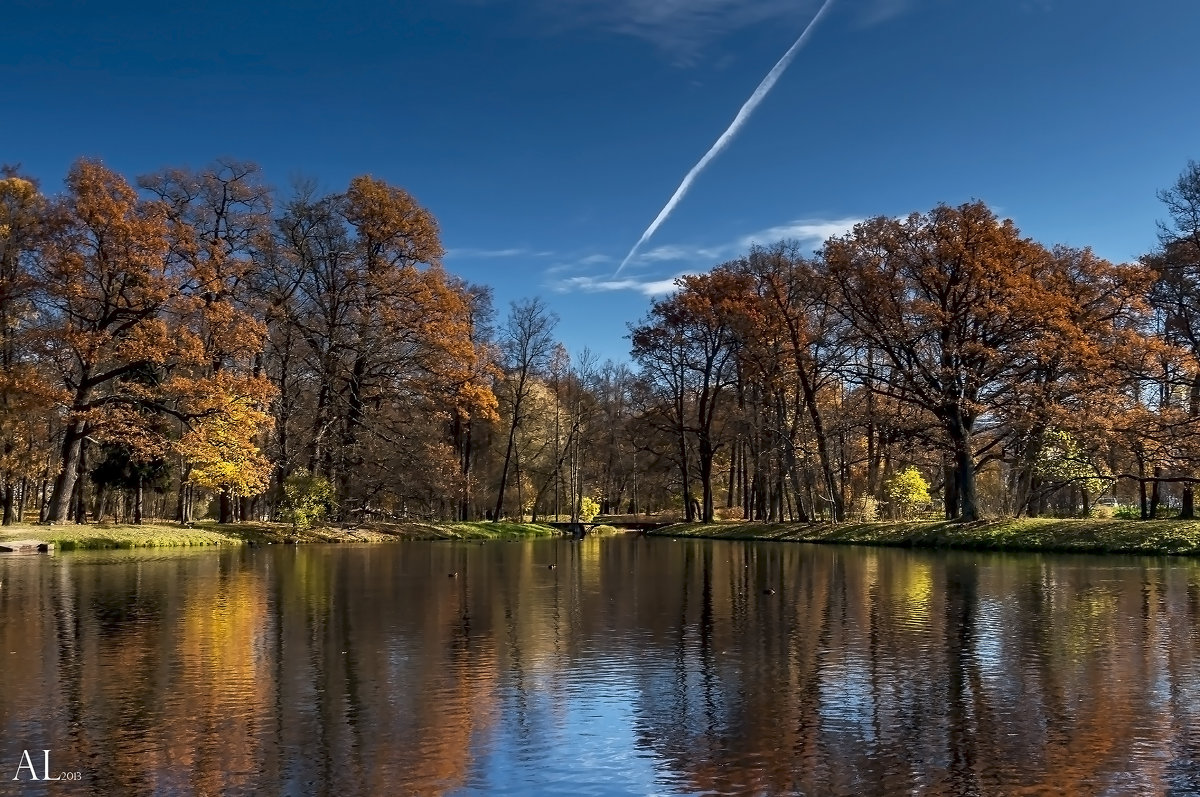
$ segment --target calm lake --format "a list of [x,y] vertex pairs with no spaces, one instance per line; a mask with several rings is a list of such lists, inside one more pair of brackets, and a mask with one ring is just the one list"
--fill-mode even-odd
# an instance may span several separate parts
[[217,551],[107,552],[0,557],[0,794],[194,795],[429,794],[1183,794],[1200,792],[1200,561],[1151,558],[977,554],[788,544],[617,538],[474,543],[412,543],[366,546],[278,546]]

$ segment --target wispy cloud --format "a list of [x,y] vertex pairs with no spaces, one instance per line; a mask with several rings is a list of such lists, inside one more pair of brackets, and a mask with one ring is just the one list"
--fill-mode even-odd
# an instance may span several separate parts
[[725,246],[712,247],[681,244],[670,244],[659,246],[648,250],[635,257],[637,263],[652,263],[686,261],[692,262],[701,261],[711,261],[722,258],[727,251],[731,251],[731,247]]
[[545,4],[559,14],[572,14],[577,24],[587,24],[648,41],[666,52],[679,63],[689,63],[696,60],[706,45],[724,35],[768,21],[796,21],[813,12],[820,4],[819,0],[756,0],[750,3],[743,0],[552,0]]
[[681,274],[673,277],[642,280],[634,278],[613,279],[602,276],[598,277],[582,276],[568,278],[560,281],[553,286],[557,292],[581,292],[592,293],[622,291],[633,291],[648,296],[662,295],[675,290],[675,279]]
[[772,244],[784,240],[795,241],[809,248],[815,248],[832,236],[843,234],[863,220],[855,216],[837,219],[802,219],[766,228],[718,245],[667,244],[650,249],[635,256],[633,263],[646,265],[667,262],[683,262],[710,267],[718,261],[744,254],[751,246]]
[[483,259],[521,257],[548,257],[553,256],[554,252],[532,250],[527,248],[509,248],[495,249],[463,247],[448,249],[445,254],[445,258],[472,258]]
[[793,240],[809,245],[824,243],[828,238],[846,233],[855,225],[863,221],[863,218],[848,217],[828,220],[798,220],[782,225],[767,228],[743,237],[738,242],[736,248],[745,250],[754,245],[766,245],[785,240]]
[[[801,219],[763,229],[721,244],[665,244],[639,253],[630,264],[630,269],[652,270],[667,264],[674,264],[673,275],[665,278],[660,274],[640,276],[578,275],[615,260],[610,256],[595,254],[558,264],[545,270],[544,275],[555,278],[548,284],[557,292],[597,292],[632,291],[652,296],[667,293],[674,289],[674,279],[683,274],[703,272],[723,261],[746,254],[752,246],[773,244],[785,240],[798,242],[803,248],[815,249],[830,237],[843,234],[864,219],[857,217],[845,217],[836,219]],[[576,277],[556,278],[563,273],[576,273]]]
[[859,25],[870,26],[885,22],[904,13],[914,4],[914,0],[874,0],[866,4],[859,17]]
[[[507,3],[533,15],[555,32],[568,28],[585,28],[598,29],[643,40],[658,48],[679,65],[688,65],[698,62],[712,43],[730,34],[765,23],[774,23],[785,29],[796,29],[820,7],[822,0],[659,0],[538,0],[517,2],[513,0],[457,0],[462,3],[472,5]],[[854,5],[857,22],[865,26],[879,24],[904,12],[920,0],[862,0]]]

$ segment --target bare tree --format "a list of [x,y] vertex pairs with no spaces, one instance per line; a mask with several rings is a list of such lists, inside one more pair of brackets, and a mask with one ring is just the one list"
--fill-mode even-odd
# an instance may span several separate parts
[[549,310],[539,297],[513,302],[500,336],[504,365],[509,377],[506,381],[508,403],[511,409],[506,451],[502,469],[493,520],[499,521],[503,513],[506,486],[517,432],[523,421],[524,404],[531,391],[532,379],[547,368],[554,348],[553,332],[559,317]]

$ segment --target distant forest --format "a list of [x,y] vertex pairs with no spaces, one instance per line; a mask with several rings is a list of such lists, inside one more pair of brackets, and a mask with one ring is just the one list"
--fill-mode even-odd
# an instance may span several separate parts
[[631,327],[631,365],[568,351],[555,339],[556,315],[537,297],[493,309],[490,290],[445,272],[436,219],[404,190],[364,175],[330,196],[302,184],[282,198],[267,187],[257,166],[223,159],[202,170],[171,170],[130,181],[94,160],[79,160],[56,196],[14,167],[0,171],[0,481],[4,522],[219,518],[223,521],[276,519],[298,491],[318,495],[336,521],[533,518],[667,512],[690,519],[835,520],[936,515],[970,520],[989,515],[1194,514],[1194,486],[1200,467],[1200,164],[1193,163],[1164,191],[1158,246],[1135,263],[1113,264],[1084,249],[1035,243],[979,202],[863,222],[810,255],[786,240],[685,278]]

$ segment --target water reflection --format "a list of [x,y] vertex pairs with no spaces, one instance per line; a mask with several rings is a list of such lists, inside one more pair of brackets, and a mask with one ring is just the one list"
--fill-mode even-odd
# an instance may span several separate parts
[[[1200,686],[1196,654],[1200,567],[1188,560],[955,554],[790,545],[618,539],[475,544],[439,543],[365,547],[284,547],[162,556],[127,552],[0,558],[0,794],[648,794],[895,794],[1186,793],[1200,791]],[[23,751],[50,750],[56,770],[82,772],[81,784],[12,782]]]

